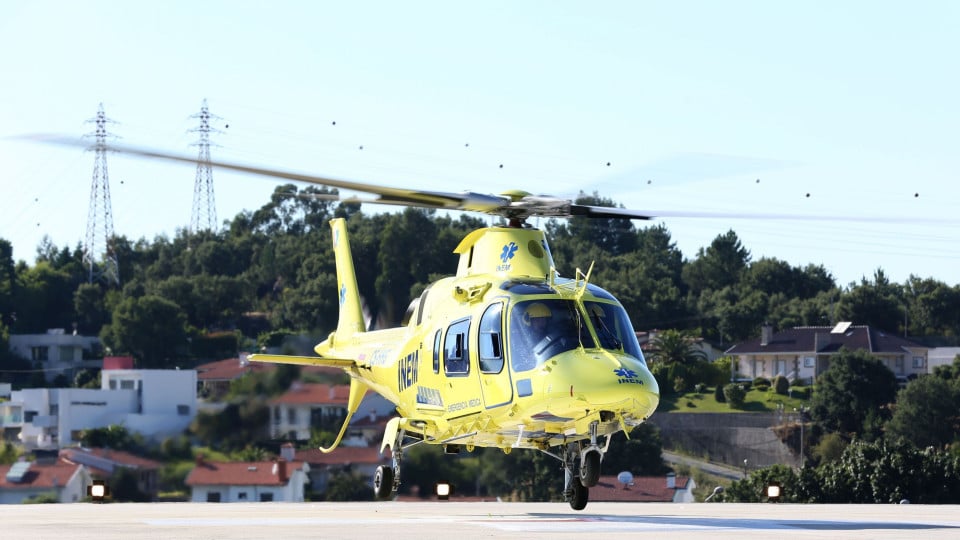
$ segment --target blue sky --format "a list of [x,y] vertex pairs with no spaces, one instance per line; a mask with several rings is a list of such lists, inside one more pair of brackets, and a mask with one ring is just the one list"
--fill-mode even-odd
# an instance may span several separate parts
[[[413,188],[497,192],[515,188],[561,196],[594,191],[630,208],[678,212],[789,213],[890,218],[890,223],[669,218],[663,220],[687,259],[732,228],[755,259],[772,256],[794,265],[823,264],[842,286],[882,269],[897,283],[915,275],[960,284],[960,223],[958,70],[960,4],[949,2],[472,2],[74,2],[5,0],[0,11],[0,137],[37,132],[83,135],[101,102],[121,142],[191,154],[202,100],[218,115],[215,158]],[[46,147],[0,139],[1,237],[13,242],[15,258],[31,261],[44,234],[59,246],[75,246],[84,239],[94,154],[73,149]],[[108,161],[115,231],[134,239],[169,235],[189,224],[195,169],[110,155]],[[268,179],[214,172],[217,212],[220,221],[264,205],[277,183]]]

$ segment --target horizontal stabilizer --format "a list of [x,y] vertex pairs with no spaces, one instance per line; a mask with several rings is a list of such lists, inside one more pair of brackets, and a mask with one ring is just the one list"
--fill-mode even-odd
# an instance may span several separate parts
[[248,357],[249,361],[269,363],[290,364],[301,365],[349,368],[357,365],[355,359],[349,359],[301,356],[261,354],[253,354]]

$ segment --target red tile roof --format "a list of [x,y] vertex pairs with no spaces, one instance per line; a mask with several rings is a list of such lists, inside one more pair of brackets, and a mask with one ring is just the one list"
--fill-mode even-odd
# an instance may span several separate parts
[[340,405],[346,406],[349,395],[349,386],[345,385],[340,385],[332,386],[327,384],[305,383],[301,383],[295,382],[287,392],[281,396],[271,401],[271,404],[317,404]]
[[123,451],[103,448],[67,448],[60,451],[60,457],[75,463],[86,465],[93,473],[110,475],[117,466],[140,470],[157,470],[161,468],[162,463]]
[[200,365],[196,367],[198,380],[203,381],[230,380],[238,378],[247,373],[271,371],[276,368],[274,365],[254,362],[247,362],[243,363],[237,358],[232,358]]
[[295,453],[295,460],[308,462],[312,465],[337,465],[360,464],[379,464],[392,461],[392,457],[387,450],[381,456],[377,447],[341,447],[329,453],[324,453],[317,449],[300,450]]
[[394,418],[392,413],[387,416],[375,416],[367,415],[356,417],[350,422],[350,427],[355,428],[377,428],[379,429],[384,428],[391,418]]
[[9,482],[6,477],[13,465],[0,465],[0,490],[33,489],[41,489],[63,487],[78,471],[83,466],[78,464],[69,462],[63,459],[59,459],[55,462],[50,464],[39,464],[35,462],[31,463],[28,470],[23,476],[21,482]]
[[616,476],[601,476],[599,483],[590,489],[589,495],[590,501],[601,502],[672,502],[676,491],[680,489],[686,489],[689,479],[688,477],[676,476],[676,489],[667,488],[667,481],[665,476],[642,477],[635,477],[630,485],[625,485],[619,482]]
[[[270,372],[276,369],[276,364],[257,362],[251,362],[241,363],[240,358],[231,358],[196,366],[199,381],[228,381],[238,378],[247,373]],[[343,369],[324,366],[301,366],[301,374],[320,374],[338,377],[345,377]]]
[[229,485],[246,486],[250,485],[267,486],[279,486],[286,485],[292,472],[302,468],[305,463],[296,461],[285,464],[287,472],[286,478],[281,478],[279,471],[280,463],[271,461],[259,462],[217,462],[203,461],[198,463],[185,479],[188,486],[205,485]]

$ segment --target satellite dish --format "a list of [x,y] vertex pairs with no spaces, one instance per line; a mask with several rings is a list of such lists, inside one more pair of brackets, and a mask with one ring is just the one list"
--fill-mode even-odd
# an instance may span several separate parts
[[617,475],[617,481],[625,485],[628,485],[632,483],[634,478],[632,474],[628,471],[623,471]]

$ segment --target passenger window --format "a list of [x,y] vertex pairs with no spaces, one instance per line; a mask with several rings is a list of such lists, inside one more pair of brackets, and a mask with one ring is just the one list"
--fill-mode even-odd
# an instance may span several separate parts
[[466,339],[469,331],[469,319],[465,319],[449,325],[444,340],[444,370],[447,375],[466,375],[469,371],[469,352]]
[[433,359],[433,373],[439,373],[439,369],[441,350],[441,342],[442,332],[441,330],[437,330],[434,337],[433,354],[432,361]]
[[482,316],[479,329],[479,363],[480,371],[484,373],[499,373],[503,369],[504,359],[502,343],[502,325],[501,320],[502,304],[498,302],[488,307]]

